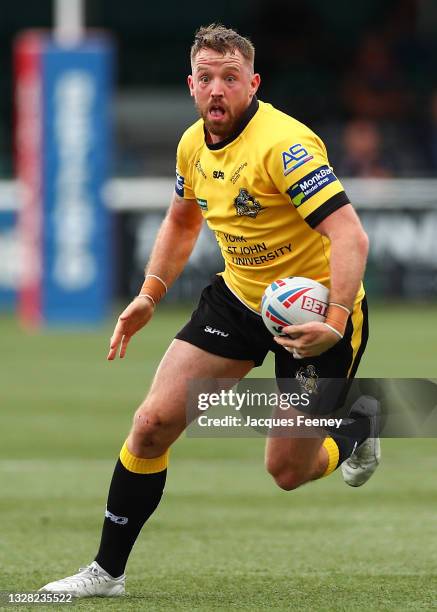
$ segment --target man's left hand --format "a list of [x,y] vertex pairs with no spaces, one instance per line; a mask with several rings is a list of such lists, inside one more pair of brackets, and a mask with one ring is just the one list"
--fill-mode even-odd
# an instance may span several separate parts
[[283,332],[288,336],[277,336],[274,338],[277,343],[281,345],[292,354],[296,358],[304,358],[317,356],[325,352],[340,341],[340,337],[322,323],[318,322],[312,322],[299,325],[291,325],[283,328]]

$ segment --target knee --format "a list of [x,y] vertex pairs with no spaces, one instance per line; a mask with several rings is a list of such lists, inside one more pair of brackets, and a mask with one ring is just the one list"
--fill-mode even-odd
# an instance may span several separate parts
[[266,463],[266,468],[268,472],[273,478],[278,487],[286,491],[290,491],[296,489],[308,480],[306,471],[297,465],[282,463],[275,461],[268,460]]
[[272,475],[276,484],[283,490],[288,491],[294,490],[306,482],[306,478],[297,472],[289,471],[285,471]]
[[148,406],[141,405],[135,413],[133,421],[132,434],[137,444],[145,447],[156,446],[161,446],[170,427],[170,423],[168,423],[166,418],[159,411],[150,409]]

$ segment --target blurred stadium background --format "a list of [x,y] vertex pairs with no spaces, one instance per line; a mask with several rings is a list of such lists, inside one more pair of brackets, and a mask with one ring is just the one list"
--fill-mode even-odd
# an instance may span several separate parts
[[[436,377],[437,316],[437,4],[432,0],[360,0],[356,2],[253,0],[153,4],[139,0],[86,0],[83,15],[88,28],[107,31],[115,46],[114,89],[111,99],[111,167],[102,197],[111,221],[104,238],[108,252],[104,309],[88,328],[72,325],[26,329],[19,296],[26,278],[26,235],[18,221],[24,198],[15,171],[23,140],[15,141],[13,43],[21,31],[53,27],[54,1],[2,3],[0,18],[0,324],[2,343],[0,362],[1,427],[0,480],[3,523],[0,532],[0,590],[28,591],[85,563],[93,556],[114,456],[123,439],[133,409],[142,398],[165,347],[186,318],[202,287],[222,264],[213,236],[205,229],[184,273],[167,297],[149,328],[132,342],[127,362],[106,364],[105,353],[116,309],[137,292],[154,238],[173,189],[175,149],[181,133],[196,117],[184,80],[189,71],[188,51],[196,27],[218,20],[251,37],[257,49],[256,65],[263,79],[259,97],[310,125],[325,140],[331,161],[357,209],[370,236],[371,248],[366,284],[371,305],[371,341],[360,371],[363,377]],[[263,472],[261,440],[197,440],[184,438],[174,449],[165,501],[137,545],[130,566],[129,598],[122,603],[79,603],[88,609],[249,610],[397,610],[436,609],[435,482],[435,440],[386,441],[384,465],[362,492],[346,490],[338,475],[288,495],[275,489]],[[270,376],[270,361],[256,375]]]

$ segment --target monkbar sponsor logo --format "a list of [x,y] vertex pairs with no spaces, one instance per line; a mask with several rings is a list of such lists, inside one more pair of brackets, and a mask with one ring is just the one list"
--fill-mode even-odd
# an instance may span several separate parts
[[306,201],[331,183],[337,180],[337,178],[332,170],[333,169],[326,165],[318,168],[305,176],[297,183],[290,187],[287,191],[293,203],[296,208],[302,205]]

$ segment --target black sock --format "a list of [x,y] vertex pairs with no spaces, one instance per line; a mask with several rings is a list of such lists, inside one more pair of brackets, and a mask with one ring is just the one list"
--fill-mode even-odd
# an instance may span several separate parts
[[165,484],[167,469],[156,473],[146,474],[135,473],[126,469],[119,459],[116,464],[109,491],[99,551],[95,559],[99,565],[113,577],[117,577],[123,574],[129,555],[141,528],[159,504]]
[[339,459],[337,467],[348,458],[350,457],[355,448],[361,444],[370,434],[370,423],[368,418],[361,415],[354,416],[352,411],[346,423],[337,428],[328,428],[330,435],[337,444],[339,451]]

